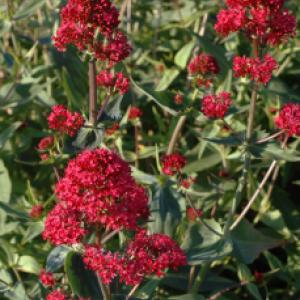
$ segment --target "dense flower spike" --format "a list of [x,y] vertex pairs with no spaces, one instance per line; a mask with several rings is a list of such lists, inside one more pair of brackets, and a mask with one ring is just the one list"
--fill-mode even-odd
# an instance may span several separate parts
[[[71,235],[70,242],[78,240],[83,232],[78,229],[79,222],[90,225],[102,225],[109,229],[137,229],[139,221],[147,219],[149,214],[148,203],[148,198],[144,189],[136,183],[131,175],[131,171],[128,163],[124,161],[115,153],[105,149],[97,149],[93,150],[86,150],[70,161],[65,171],[65,176],[57,183],[55,192],[58,198],[66,207],[77,214],[76,219],[78,223],[73,226],[77,231],[77,236]],[[55,233],[51,231],[53,227],[58,225],[62,221],[67,223],[62,230],[62,238],[64,235],[65,227],[74,222],[71,217],[66,220],[62,220],[62,216],[55,217],[53,212],[52,216],[55,220],[51,222],[48,217],[46,222],[46,226],[47,232],[50,231],[50,239],[55,240]],[[50,228],[51,223],[55,225]],[[49,229],[47,226],[49,222]]]
[[121,266],[120,264],[120,260],[119,256],[96,246],[86,246],[83,260],[87,267],[88,268],[96,272],[97,272],[104,284],[109,284],[116,277],[119,270]]
[[52,291],[49,295],[48,293],[46,300],[67,300],[67,299],[66,295],[61,292],[57,290],[54,291]]
[[116,122],[117,123],[115,123],[110,127],[105,130],[105,134],[109,136],[114,134],[114,133],[120,129],[120,124]]
[[130,242],[125,252],[124,257],[121,262],[122,267],[119,271],[120,280],[128,285],[135,285],[141,283],[145,276],[154,275],[160,276],[164,275],[164,271],[168,268],[176,270],[178,267],[186,265],[186,256],[174,240],[163,234],[159,234],[147,235],[146,231],[142,230],[136,235],[133,241]]
[[73,113],[67,110],[65,106],[61,105],[56,105],[52,107],[52,111],[49,116],[48,119],[49,128],[61,132],[59,133],[64,133],[72,137],[76,135],[76,134],[79,130],[84,124],[84,120],[82,116],[78,113],[77,112]]
[[128,118],[130,120],[134,120],[141,117],[143,114],[143,113],[138,107],[134,106],[132,106],[129,111]]
[[29,215],[30,215],[31,218],[38,218],[42,215],[43,211],[43,205],[39,204],[35,205],[34,205],[31,210]]
[[270,80],[272,76],[273,71],[278,67],[277,62],[269,55],[265,55],[263,60],[258,59],[260,58],[249,58],[244,56],[242,57],[238,56],[234,58],[233,65],[234,75],[236,78],[250,76],[250,78],[258,83],[267,84]]
[[40,274],[40,280],[44,286],[51,287],[55,285],[55,281],[56,282],[54,277],[52,273],[51,272],[47,272],[43,269]]
[[278,116],[276,117],[275,122],[276,126],[281,129],[286,131],[289,136],[300,136],[300,104],[289,103],[285,105],[284,105],[280,111]]
[[251,1],[245,0],[227,0],[228,9],[224,9],[220,11],[217,17],[217,22],[215,25],[215,30],[221,35],[226,36],[233,32],[243,30],[248,37],[258,39],[259,43],[262,44],[278,45],[287,40],[295,35],[296,25],[296,19],[291,13],[283,8],[285,0],[255,0]]
[[208,95],[203,98],[202,103],[202,111],[204,115],[210,118],[224,118],[224,117],[232,103],[231,94],[227,92],[222,92],[218,95]]
[[74,244],[79,243],[82,237],[86,234],[86,230],[81,227],[81,215],[71,207],[67,207],[60,203],[55,206],[55,207],[48,215],[45,222],[45,228],[43,234],[43,239],[48,239],[51,243],[55,245],[68,244]]
[[187,163],[187,159],[185,157],[178,153],[176,153],[172,154],[163,156],[162,160],[161,161],[163,166],[162,169],[164,173],[165,174],[171,176],[172,176],[180,172],[184,167]]
[[128,92],[130,81],[129,83],[129,78],[125,77],[123,73],[119,72],[120,73],[114,74],[113,73],[106,70],[102,70],[97,76],[97,85],[100,86],[108,88],[114,93],[118,92],[122,95],[123,95]]

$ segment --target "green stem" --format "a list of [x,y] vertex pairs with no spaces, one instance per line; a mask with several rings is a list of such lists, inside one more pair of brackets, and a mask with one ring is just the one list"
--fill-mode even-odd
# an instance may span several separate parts
[[197,294],[201,286],[205,279],[210,267],[211,263],[212,262],[205,262],[199,272],[196,278],[195,279],[192,289],[192,293],[195,294]]

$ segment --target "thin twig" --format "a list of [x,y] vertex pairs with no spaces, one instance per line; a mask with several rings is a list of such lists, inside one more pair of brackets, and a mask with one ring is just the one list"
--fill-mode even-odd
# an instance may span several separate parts
[[109,102],[110,98],[110,94],[108,94],[105,99],[97,115],[97,120],[100,121],[100,119],[106,108]]
[[181,116],[178,121],[169,143],[167,153],[168,155],[173,153],[176,145],[177,140],[179,136],[187,118],[186,116]]
[[206,300],[216,300],[223,295],[228,292],[232,290],[243,286],[249,284],[249,281],[241,281],[240,283],[233,285],[229,287],[225,288],[222,290],[213,295]]
[[126,300],[129,300],[134,294],[140,285],[141,284],[138,284],[134,286],[129,293],[126,298]]
[[96,60],[92,59],[89,62],[89,121],[92,126],[96,126],[97,120],[97,92],[96,73],[96,66],[95,61]]
[[256,144],[262,144],[274,139],[284,133],[284,130],[282,130],[269,136],[261,139],[256,142]]
[[111,232],[105,236],[101,239],[101,244],[103,245],[105,243],[117,234],[118,234],[120,230],[118,229],[119,230],[115,230]]

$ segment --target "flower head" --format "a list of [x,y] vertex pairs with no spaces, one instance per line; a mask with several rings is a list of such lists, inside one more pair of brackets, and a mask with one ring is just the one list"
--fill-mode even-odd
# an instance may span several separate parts
[[267,84],[270,80],[272,76],[273,71],[278,67],[277,62],[269,55],[265,55],[261,61],[259,58],[249,58],[244,56],[242,57],[238,56],[234,58],[233,65],[234,75],[236,78],[250,76],[250,78],[258,83]]
[[47,272],[43,269],[40,274],[40,280],[44,286],[46,286],[51,287],[55,285],[55,281],[56,282],[54,277],[52,273],[51,272]]
[[59,291],[60,290],[55,290],[48,294],[46,300],[67,300],[66,295]]
[[227,92],[221,92],[220,94],[216,95],[209,95],[205,96],[202,100],[202,111],[204,115],[210,118],[224,118],[224,117],[232,103],[231,94]]
[[128,92],[129,88],[129,78],[125,77],[123,73],[120,72],[114,75],[114,74],[106,70],[104,70],[97,75],[97,85],[100,86],[113,89],[113,92],[118,92],[122,95]]
[[130,111],[129,109],[128,119],[130,120],[134,120],[141,117],[143,114],[143,113],[139,108],[135,106],[131,106]]
[[163,169],[164,174],[171,176],[172,176],[178,173],[184,168],[187,163],[187,159],[185,157],[178,153],[176,153],[172,154],[163,156],[162,160],[161,161],[163,166],[162,171]]
[[77,112],[73,113],[69,111],[62,105],[56,105],[52,107],[52,110],[49,116],[48,115],[48,120],[49,128],[61,132],[59,133],[64,133],[72,137],[76,135],[76,134],[79,130],[84,124],[84,120],[82,116],[78,113]]
[[275,123],[277,127],[281,129],[286,131],[289,136],[300,136],[300,104],[291,103],[287,103],[289,104],[284,105],[280,111],[278,116],[275,119]]
[[29,215],[30,215],[31,218],[38,218],[42,215],[43,211],[43,209],[44,209],[42,204],[36,204],[38,205],[34,205],[31,210]]
[[129,244],[125,252],[125,254],[121,262],[122,266],[119,276],[121,281],[125,282],[128,285],[135,285],[141,283],[145,276],[153,275],[162,276],[164,275],[164,271],[169,268],[176,270],[177,268],[186,264],[186,256],[174,240],[167,236],[162,234],[155,234],[149,235],[142,229]]

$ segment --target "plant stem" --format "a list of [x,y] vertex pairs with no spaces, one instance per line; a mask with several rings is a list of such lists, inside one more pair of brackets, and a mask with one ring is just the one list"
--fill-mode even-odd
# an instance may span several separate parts
[[110,98],[110,94],[108,94],[105,99],[97,115],[97,120],[100,121],[100,119],[105,110],[105,109],[107,106],[109,102]]
[[96,60],[92,59],[89,62],[89,121],[92,126],[95,127],[97,122],[97,93],[96,74],[96,66],[95,61]]
[[197,276],[195,280],[192,288],[192,292],[193,294],[197,294],[199,290],[199,289],[204,281],[207,274],[209,270],[211,263],[211,262],[206,261],[208,262],[205,262],[200,270],[198,275]]
[[187,118],[186,116],[181,116],[178,121],[172,136],[170,141],[169,144],[167,152],[168,155],[173,153],[176,145],[176,143],[183,127]]
[[[251,154],[248,149],[249,145],[251,144],[252,140],[254,125],[254,121],[256,109],[256,105],[258,93],[258,85],[255,85],[252,91],[248,119],[246,134],[246,151],[244,157],[244,162],[242,175],[239,181],[234,200],[233,201],[231,210],[227,221],[224,228],[224,235],[227,236],[229,232],[232,221],[235,214],[238,206],[242,199],[243,193],[247,183],[247,178],[251,163]],[[259,58],[259,46],[258,41],[255,37],[252,42],[254,58]]]
[[128,295],[127,294],[126,300],[129,300],[134,294],[138,288],[139,288],[140,284],[136,284],[131,290]]

